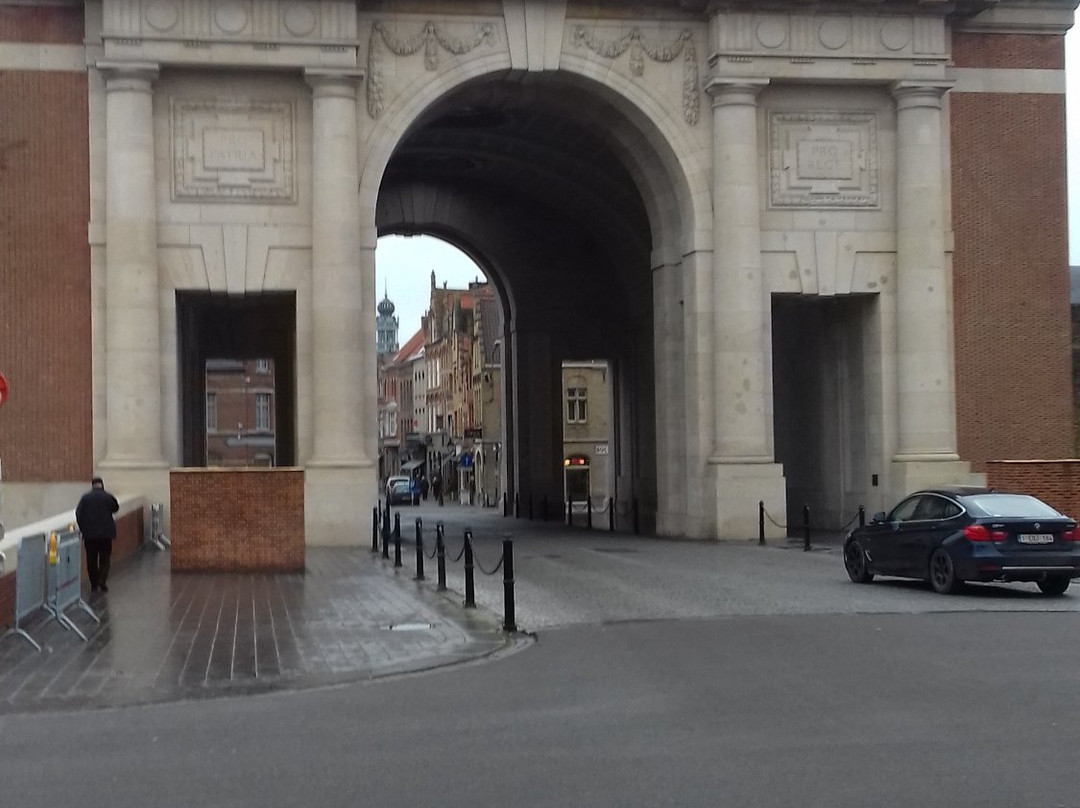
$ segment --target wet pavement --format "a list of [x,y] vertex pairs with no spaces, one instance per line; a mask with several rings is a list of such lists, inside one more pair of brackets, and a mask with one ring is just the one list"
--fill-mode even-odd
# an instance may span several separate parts
[[431,585],[412,581],[413,570],[399,569],[366,548],[308,548],[305,574],[170,574],[168,554],[148,549],[113,569],[108,593],[83,594],[101,620],[100,626],[76,608],[66,612],[89,639],[85,642],[40,611],[23,624],[43,649],[40,654],[18,635],[0,640],[0,713],[116,706],[312,687],[415,672],[496,655],[529,642],[526,636],[503,633],[500,616],[482,610],[464,609],[456,592],[437,593]]

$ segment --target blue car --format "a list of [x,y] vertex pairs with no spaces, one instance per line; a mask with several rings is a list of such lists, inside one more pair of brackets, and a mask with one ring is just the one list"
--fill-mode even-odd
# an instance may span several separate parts
[[409,480],[405,479],[392,481],[388,487],[387,495],[390,505],[403,504],[415,504],[418,500],[418,495],[414,492]]
[[1034,583],[1047,595],[1062,595],[1075,577],[1080,577],[1080,546],[1077,542],[1077,523],[1031,495],[1000,492],[986,488],[959,486],[918,491],[905,498],[888,513],[875,514],[871,523],[853,530],[845,540],[843,556],[847,574],[855,583],[869,583],[878,575],[918,578],[929,582],[935,591],[943,594],[957,592],[965,582],[1017,581]]

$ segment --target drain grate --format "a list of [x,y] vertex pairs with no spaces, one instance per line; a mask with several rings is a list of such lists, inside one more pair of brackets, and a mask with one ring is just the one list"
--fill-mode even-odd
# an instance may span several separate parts
[[415,622],[411,623],[392,624],[388,626],[386,630],[395,631],[419,631],[430,630],[434,628],[434,624],[423,622]]

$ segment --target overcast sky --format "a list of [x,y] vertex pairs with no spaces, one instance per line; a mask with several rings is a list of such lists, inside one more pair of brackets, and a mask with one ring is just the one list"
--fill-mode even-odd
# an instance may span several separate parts
[[[465,288],[469,281],[483,277],[483,273],[468,256],[445,242],[426,236],[405,237],[389,236],[379,239],[377,251],[377,269],[378,299],[382,299],[385,290],[396,307],[396,315],[400,317],[399,340],[402,345],[420,326],[420,319],[429,302],[430,274],[434,269],[440,287],[445,280],[451,288]],[[1066,37],[1069,215],[1070,265],[1080,265],[1080,33],[1074,28]]]

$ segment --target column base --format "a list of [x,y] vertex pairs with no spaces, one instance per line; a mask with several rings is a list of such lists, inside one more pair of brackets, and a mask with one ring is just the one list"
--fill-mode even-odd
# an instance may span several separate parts
[[310,546],[369,546],[372,513],[377,497],[376,470],[369,464],[357,464],[313,461],[305,465],[305,528],[306,544]]
[[986,486],[986,474],[972,472],[969,462],[955,459],[955,455],[943,455],[943,459],[937,461],[924,459],[916,460],[893,459],[890,478],[892,493],[891,500],[893,504],[911,492],[921,489],[944,485],[967,485]]
[[[784,524],[786,512],[786,485],[782,464],[753,462],[721,462],[711,467],[715,470],[716,500],[716,516],[715,539],[757,540],[758,530],[759,500],[763,502],[767,512],[777,522]],[[765,539],[784,539],[787,532],[765,519]]]

